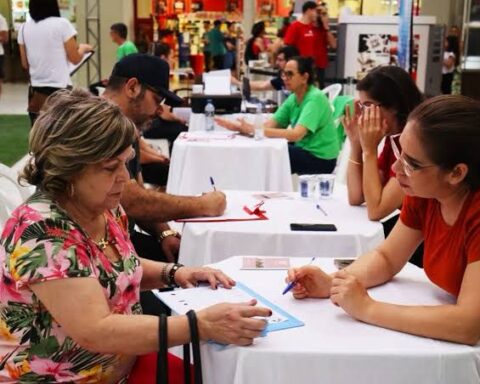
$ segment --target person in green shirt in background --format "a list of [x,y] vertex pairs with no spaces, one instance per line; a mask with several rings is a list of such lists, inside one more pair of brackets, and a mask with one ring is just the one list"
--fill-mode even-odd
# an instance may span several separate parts
[[128,55],[133,54],[138,52],[138,50],[134,43],[128,40],[127,39],[128,30],[127,26],[123,23],[114,23],[110,28],[110,35],[114,43],[118,45],[116,56],[118,62],[124,57]]
[[209,43],[210,53],[212,57],[213,63],[213,69],[219,70],[224,69],[225,54],[227,52],[225,44],[225,37],[220,30],[221,24],[222,24],[221,20],[214,20],[214,27],[207,34],[207,39]]
[[[289,142],[289,154],[292,173],[300,174],[316,174],[333,172],[340,149],[340,144],[334,122],[332,109],[326,95],[314,86],[313,63],[312,58],[296,56],[290,59],[285,66],[282,75],[286,89],[292,92],[285,102],[281,105],[272,118],[264,124],[264,133],[266,137],[279,138],[286,138]],[[226,128],[248,135],[253,135],[254,127],[243,119],[233,122],[220,118],[216,118],[217,123]]]

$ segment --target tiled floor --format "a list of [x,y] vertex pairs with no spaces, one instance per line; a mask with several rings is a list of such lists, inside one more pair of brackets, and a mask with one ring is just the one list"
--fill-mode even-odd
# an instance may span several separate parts
[[28,84],[24,83],[4,83],[2,86],[2,94],[0,98],[0,114],[26,114],[27,104],[27,100]]

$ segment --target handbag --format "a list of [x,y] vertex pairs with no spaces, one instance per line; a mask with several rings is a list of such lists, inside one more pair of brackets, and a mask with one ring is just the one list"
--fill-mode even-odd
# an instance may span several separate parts
[[[187,313],[189,324],[194,363],[193,368],[190,362],[190,343],[183,346],[184,355],[183,363],[180,358],[168,353],[168,348],[167,337],[168,333],[167,324],[167,316],[162,314],[159,318],[159,352],[141,356],[137,360],[128,380],[128,384],[184,384],[203,384],[198,328],[195,312],[192,310]],[[192,373],[194,380],[192,382]]]
[[39,114],[40,111],[45,102],[49,95],[44,93],[40,92],[30,85],[28,91],[28,106],[27,111],[30,113],[35,114]]

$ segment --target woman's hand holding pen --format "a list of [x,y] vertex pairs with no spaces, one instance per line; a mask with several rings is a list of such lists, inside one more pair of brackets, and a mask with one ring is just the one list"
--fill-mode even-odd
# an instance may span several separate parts
[[296,299],[313,298],[328,298],[330,295],[332,277],[330,276],[319,268],[311,265],[307,265],[299,268],[292,268],[288,270],[288,275],[285,282],[289,283],[295,281],[295,285],[292,290],[293,295]]
[[333,279],[331,283],[330,299],[334,304],[339,306],[352,317],[362,321],[366,321],[368,314],[375,302],[368,294],[367,291],[361,283],[355,277],[344,270],[340,270],[332,275]]

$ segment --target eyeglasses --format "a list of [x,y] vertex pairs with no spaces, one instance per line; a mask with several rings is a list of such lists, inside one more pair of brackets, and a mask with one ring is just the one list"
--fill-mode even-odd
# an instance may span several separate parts
[[159,105],[163,103],[165,100],[165,98],[163,96],[159,95],[157,90],[153,87],[147,84],[143,83],[142,83],[145,88],[150,91],[155,95],[155,100]]
[[390,135],[390,140],[392,149],[395,157],[401,163],[406,176],[409,177],[416,171],[436,166],[435,164],[423,165],[414,165],[409,163],[402,155],[401,149],[397,143],[399,138],[401,134]]
[[290,80],[291,79],[296,75],[296,73],[291,71],[282,71],[281,73],[281,77],[284,77]]

